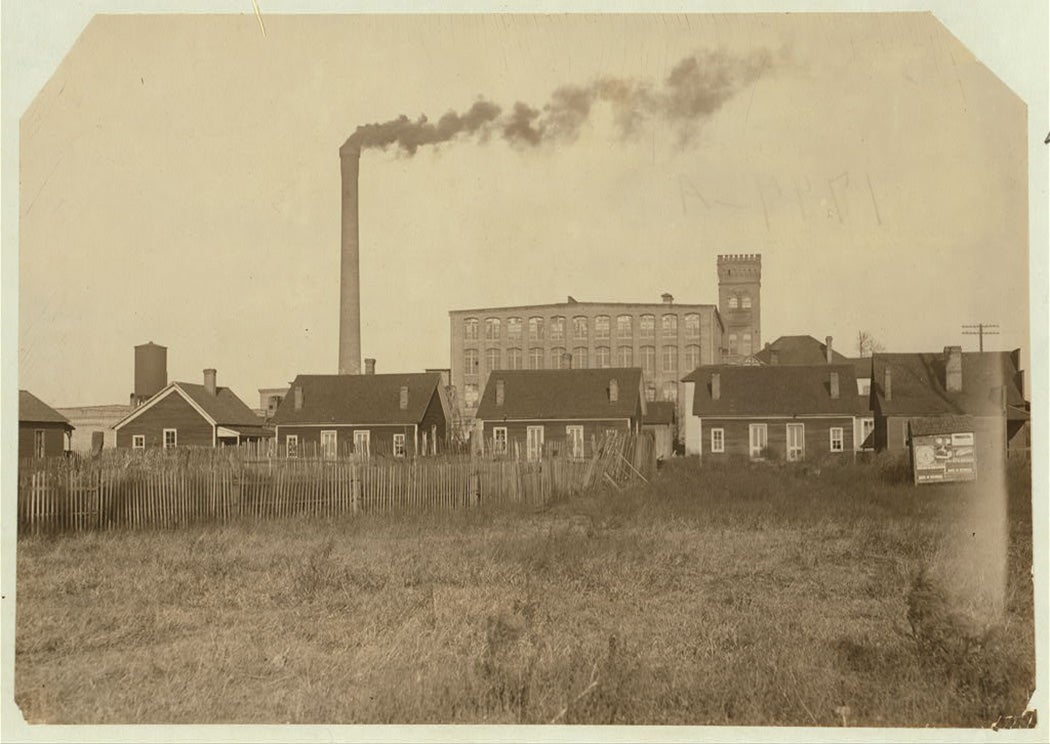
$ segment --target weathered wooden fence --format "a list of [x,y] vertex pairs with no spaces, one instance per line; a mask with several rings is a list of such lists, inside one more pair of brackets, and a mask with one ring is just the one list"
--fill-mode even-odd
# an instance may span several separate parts
[[120,452],[74,462],[24,462],[20,465],[17,513],[19,532],[102,530],[124,528],[171,528],[197,523],[223,523],[240,518],[276,518],[300,515],[327,517],[347,514],[460,509],[480,505],[543,505],[554,499],[606,484],[616,488],[635,478],[649,479],[655,467],[652,437],[609,437],[587,461],[554,456],[535,461],[460,456],[404,459],[383,458],[303,459],[261,457],[256,449],[157,453]]

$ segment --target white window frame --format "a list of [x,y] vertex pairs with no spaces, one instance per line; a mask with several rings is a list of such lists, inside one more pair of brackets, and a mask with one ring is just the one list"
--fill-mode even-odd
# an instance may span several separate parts
[[[696,313],[687,313],[684,317],[685,338],[690,339],[699,339],[701,335],[701,321],[700,314]],[[695,323],[693,322],[695,318]]]
[[[164,449],[175,448],[178,446],[177,428],[164,428],[162,434],[162,443]],[[171,444],[168,443],[168,435],[170,432],[173,436],[173,440]]]
[[136,434],[132,436],[132,449],[145,449],[145,434]]
[[529,425],[526,430],[527,460],[534,461],[542,458],[544,443],[544,425],[535,426]]
[[679,360],[678,347],[674,345],[663,345],[661,355],[662,368],[664,372],[677,372]]
[[[805,460],[805,424],[794,422],[785,425],[785,456],[787,460],[793,462]],[[801,444],[792,448],[791,441],[791,431],[796,431],[800,432],[801,440]]]
[[753,459],[764,459],[764,452],[768,447],[768,425],[764,423],[758,424],[749,424],[749,456]]
[[480,356],[478,350],[475,348],[472,348],[464,350],[464,364],[465,368],[464,373],[468,376],[475,376],[479,374],[480,360]]
[[594,318],[594,340],[598,341],[611,339],[611,325],[612,323],[611,316],[605,315],[599,315]]
[[710,429],[710,451],[713,453],[724,453],[725,447],[724,428],[719,427]]
[[[366,457],[370,456],[370,430],[354,430],[354,454],[362,454]],[[361,453],[361,446],[362,442],[364,451]]]
[[545,369],[545,351],[543,347],[534,346],[529,348],[528,353],[528,365],[530,369]]
[[406,453],[406,435],[403,433],[395,433],[393,436],[393,456],[399,458],[405,457]]
[[507,453],[508,440],[507,439],[507,427],[493,427],[493,453],[496,454],[502,455]]
[[831,427],[829,430],[829,452],[844,452],[844,427]]
[[335,459],[338,455],[338,435],[337,430],[321,430],[320,435],[321,451],[324,459]]
[[594,357],[594,368],[608,368],[612,366],[612,357],[611,348],[607,346],[596,346]]
[[479,320],[475,317],[473,317],[464,319],[464,340],[474,341],[478,340]]
[[863,443],[867,439],[869,435],[873,433],[875,429],[875,419],[872,417],[865,417],[860,419],[861,424],[860,431],[861,436],[858,445]]
[[292,434],[287,434],[285,440],[285,455],[289,458],[299,458],[299,439],[298,435]]
[[582,459],[584,456],[584,427],[581,425],[566,425],[566,436],[569,446],[569,456],[574,459]]

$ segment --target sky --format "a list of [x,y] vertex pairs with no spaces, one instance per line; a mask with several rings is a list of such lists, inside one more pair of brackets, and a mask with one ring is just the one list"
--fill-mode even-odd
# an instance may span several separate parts
[[510,113],[519,100],[542,112],[556,89],[612,78],[660,92],[682,60],[697,59],[701,86],[718,83],[717,102],[688,117],[646,112],[625,137],[612,106],[598,99],[573,135],[532,144],[502,137],[500,120],[488,137],[461,137],[408,154],[395,146],[364,152],[360,175],[362,356],[377,358],[380,373],[449,366],[449,310],[562,301],[656,301],[664,291],[687,303],[717,303],[716,256],[721,253],[762,253],[762,339],[785,334],[831,335],[842,353],[852,354],[859,330],[869,331],[891,351],[935,351],[953,343],[976,350],[977,338],[960,334],[962,323],[998,323],[985,348],[1029,350],[1027,124],[1025,103],[929,13],[879,15],[505,16],[264,16],[265,35],[256,16],[95,16],[21,117],[18,289],[18,384],[56,406],[126,403],[133,382],[133,346],[150,341],[168,346],[169,379],[198,382],[206,366],[251,404],[258,388],[283,385],[300,373],[335,372],[338,358],[339,146],[361,124],[465,110],[482,97]]

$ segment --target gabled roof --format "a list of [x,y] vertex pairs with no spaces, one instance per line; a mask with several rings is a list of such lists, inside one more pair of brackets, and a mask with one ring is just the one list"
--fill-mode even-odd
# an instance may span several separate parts
[[[593,369],[537,370],[500,370],[491,372],[475,417],[484,420],[536,420],[628,418],[635,416],[641,406],[644,415],[645,404],[641,396],[641,368],[599,368]],[[502,381],[504,386],[504,400],[502,405],[496,405],[497,381]],[[618,393],[616,401],[610,401],[609,386],[614,378],[617,382]]]
[[[695,383],[693,407],[693,414],[699,416],[737,416],[832,415],[854,415],[867,410],[866,400],[856,394],[856,381],[853,364],[844,364],[747,366],[733,365],[717,365],[700,367],[682,381]],[[831,398],[830,381],[832,371],[839,375],[839,398]],[[717,400],[712,397],[711,378],[712,373],[719,373],[720,395]]]
[[19,390],[19,423],[58,423],[65,424],[70,430],[75,429],[67,418],[26,390]]
[[[422,419],[441,382],[441,373],[407,373],[403,374],[341,375],[298,375],[272,418],[272,423],[279,425],[312,424],[407,425],[418,424]],[[406,409],[400,409],[400,397],[402,385],[408,387],[408,400]],[[296,387],[302,389],[302,409],[295,410]]]
[[[755,353],[753,357],[762,364],[773,365],[773,351],[777,352],[777,365],[818,365],[827,363],[826,352],[826,344],[809,335],[797,335],[795,336],[781,336],[762,350]],[[832,364],[842,364],[849,361],[845,356],[835,351],[833,346],[832,351]]]
[[646,410],[643,420],[643,424],[660,424],[665,425],[674,423],[676,411],[676,403],[669,401],[655,401],[646,403]]
[[211,395],[202,384],[179,382],[172,382],[115,424],[112,428],[117,429],[151,409],[156,403],[170,395],[179,395],[192,405],[211,425],[235,427],[239,426],[254,427],[262,426],[263,420],[227,387],[217,387],[215,396]]
[[[994,415],[1003,413],[1001,386],[1006,386],[1006,403],[1009,408],[1023,408],[1025,404],[1021,387],[1019,365],[1019,352],[962,352],[962,391],[948,392],[945,386],[945,353],[878,353],[873,356],[874,373],[872,379],[872,389],[881,413],[886,415],[968,414],[973,415]],[[891,372],[891,399],[885,399],[885,373],[888,368]]]

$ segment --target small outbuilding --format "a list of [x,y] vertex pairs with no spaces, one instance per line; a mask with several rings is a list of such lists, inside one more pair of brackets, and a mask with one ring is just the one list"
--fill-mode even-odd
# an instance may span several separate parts
[[19,434],[18,455],[19,459],[40,459],[48,457],[63,456],[71,447],[71,438],[74,427],[67,418],[28,391],[19,390]]

